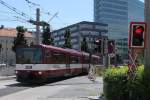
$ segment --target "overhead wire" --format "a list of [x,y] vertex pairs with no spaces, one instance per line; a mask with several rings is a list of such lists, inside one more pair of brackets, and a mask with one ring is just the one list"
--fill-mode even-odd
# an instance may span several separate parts
[[38,6],[39,8],[40,4],[35,3],[30,1],[31,0],[24,0],[29,4],[30,4],[34,6]]
[[22,12],[16,8],[11,6],[2,0],[0,0],[0,4],[1,4],[9,9],[19,15],[26,18],[33,19],[33,18],[23,12]]
[[[14,12],[16,12],[11,14],[15,14],[15,13],[19,15],[20,15],[20,17],[18,16],[16,17],[19,22],[20,20],[27,23],[28,22],[30,22],[27,20],[32,19],[33,20],[35,19],[31,17],[25,13],[12,6],[11,6],[7,3],[2,0],[0,0],[0,4],[1,4],[6,7],[10,10]],[[39,4],[32,2],[28,0],[24,0],[30,5],[28,5],[31,10],[31,6],[32,8],[36,7],[40,7],[41,8]],[[66,23],[64,23],[60,17],[59,18],[57,14],[56,18],[59,19],[59,20],[61,23],[66,25]],[[43,14],[51,15],[51,13],[49,12],[45,12],[43,8],[41,12],[45,13]],[[4,13],[5,13],[5,12],[4,11]]]

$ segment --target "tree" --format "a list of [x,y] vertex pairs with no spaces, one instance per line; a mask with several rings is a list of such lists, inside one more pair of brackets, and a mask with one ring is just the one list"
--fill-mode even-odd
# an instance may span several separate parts
[[64,39],[65,37],[65,42],[63,46],[65,48],[72,48],[71,41],[71,33],[70,29],[67,29],[65,32]]
[[24,34],[26,30],[23,26],[20,26],[16,27],[16,29],[18,33],[17,32],[17,37],[14,38],[14,43],[13,41],[14,45],[13,44],[12,49],[15,53],[16,51],[16,47],[20,45],[27,45],[27,41],[24,36]]
[[81,41],[81,51],[89,52],[87,51],[89,51],[86,39],[84,36],[82,43]]
[[47,27],[43,29],[43,33],[42,37],[43,37],[42,43],[46,45],[54,45],[53,38],[52,40],[50,29],[51,28]]
[[34,44],[33,40],[30,44],[30,46],[33,46]]

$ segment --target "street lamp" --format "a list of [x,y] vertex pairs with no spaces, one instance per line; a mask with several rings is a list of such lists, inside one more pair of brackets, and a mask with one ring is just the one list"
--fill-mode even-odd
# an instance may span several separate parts
[[6,68],[8,63],[7,60],[7,52],[8,50],[7,45],[8,41],[6,39],[5,43],[6,41]]

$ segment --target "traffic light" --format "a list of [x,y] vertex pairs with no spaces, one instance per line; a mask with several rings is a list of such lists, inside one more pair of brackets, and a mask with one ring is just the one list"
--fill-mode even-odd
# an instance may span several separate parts
[[110,54],[115,53],[115,41],[113,40],[109,40],[108,43],[108,53]]
[[140,25],[134,25],[133,27],[133,31],[132,42],[132,46],[142,46],[143,44],[144,38],[143,36],[144,32],[143,34],[144,30],[144,27]]
[[146,30],[145,27],[146,29],[146,24],[143,22],[144,23],[140,22],[132,22],[130,25],[130,35],[129,40],[130,38],[129,42],[129,46],[132,48],[144,48],[145,46],[145,37],[146,33],[145,35]]
[[97,39],[94,43],[94,44],[99,45],[103,44],[102,43],[102,40],[101,39]]
[[102,53],[101,52],[102,40],[103,39],[98,39],[94,41],[94,44],[98,45],[97,46],[95,49],[95,51]]

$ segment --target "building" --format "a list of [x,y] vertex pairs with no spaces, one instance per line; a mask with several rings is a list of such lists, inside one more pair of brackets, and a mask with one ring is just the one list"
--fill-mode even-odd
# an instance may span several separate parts
[[108,24],[108,38],[111,39],[116,40],[116,43],[117,53],[122,56],[123,59],[126,59],[128,56],[128,38],[129,22],[134,21],[144,21],[141,19],[145,19],[143,18],[144,16],[144,6],[142,2],[138,0],[94,0],[94,22],[100,22]]
[[128,7],[128,21],[129,23],[134,21],[135,22],[143,22],[144,20],[144,3],[142,1],[136,0],[129,0]]
[[70,29],[71,33],[71,38],[72,48],[77,50],[81,50],[81,42],[83,39],[83,37],[86,37],[86,40],[88,44],[89,49],[94,48],[92,47],[93,45],[94,40],[95,40],[100,37],[102,36],[100,35],[107,35],[108,30],[108,26],[107,24],[99,23],[91,22],[83,21],[78,23],[77,23],[63,28],[58,30],[53,31],[52,33],[53,39],[54,37],[54,42],[56,46],[62,47],[65,41],[64,38],[65,31],[68,29]]
[[[3,28],[3,26],[0,30],[0,46],[1,44],[0,51],[0,63],[6,63],[8,65],[15,64],[16,60],[15,54],[12,50],[12,46],[13,46],[14,39],[17,35],[17,30],[13,28]],[[25,38],[27,39],[27,43],[30,44],[31,42],[35,42],[34,38],[33,37],[32,33],[28,32],[25,32]]]
[[107,23],[108,25],[108,36],[110,39],[127,38],[127,37],[128,36],[123,34],[127,34],[128,16],[128,1],[126,0],[94,0],[94,22],[98,22]]

